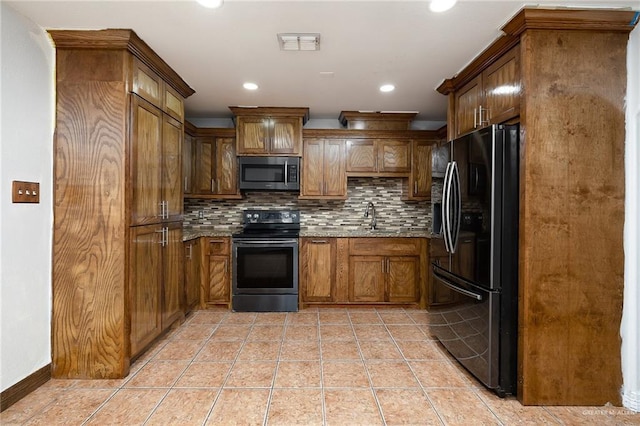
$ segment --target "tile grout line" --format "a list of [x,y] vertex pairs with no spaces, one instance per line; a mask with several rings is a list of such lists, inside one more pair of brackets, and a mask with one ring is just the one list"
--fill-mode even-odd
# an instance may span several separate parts
[[[436,408],[427,392],[422,383],[419,379],[413,368],[410,363],[407,359],[404,353],[399,346],[393,334],[389,332],[390,335],[394,343],[401,354],[402,358],[405,362],[419,385],[422,392],[425,396],[431,407],[436,414],[437,418],[438,418],[442,425],[445,425],[446,423]],[[415,323],[414,319],[410,317],[411,320]],[[389,331],[386,325],[383,320],[385,327]]]
[[[369,382],[369,388],[378,409],[378,413],[381,419],[383,425],[387,425],[382,408],[377,395],[374,388],[373,381],[363,354],[362,349],[360,345],[360,340],[355,332],[355,328],[351,319],[351,315],[349,313],[349,320],[351,324],[355,338],[356,343],[361,360],[362,363]],[[380,320],[384,325],[383,321],[375,308],[374,311]]]
[[[276,364],[270,388],[265,411],[264,415],[263,424],[265,426],[268,424],[268,417],[269,413],[275,385],[280,364],[280,359],[282,351],[282,348],[284,344],[284,340],[286,335],[286,331],[288,327],[287,321],[289,317],[289,312],[285,316],[282,332],[280,338],[280,342],[276,359]],[[245,340],[246,341],[249,337],[253,329],[253,325],[250,331]],[[255,327],[255,321],[254,324]]]
[[[225,319],[229,314],[227,312],[212,329],[210,333],[200,348],[191,358],[184,369],[173,382],[165,394],[155,406],[147,417],[143,423],[143,425],[147,424],[151,418],[158,408],[166,398],[171,391],[175,389],[175,386],[178,382],[184,375],[188,369],[193,363],[195,359],[198,355],[203,349],[210,340],[213,335]],[[169,342],[176,340],[182,340],[175,338],[178,336],[173,336],[163,347],[163,348],[167,346]],[[194,315],[190,320],[181,325],[181,327],[184,325],[193,325],[192,323]],[[149,362],[153,359],[159,354],[161,350],[157,350],[159,351],[147,362]],[[143,370],[141,368],[139,371]]]

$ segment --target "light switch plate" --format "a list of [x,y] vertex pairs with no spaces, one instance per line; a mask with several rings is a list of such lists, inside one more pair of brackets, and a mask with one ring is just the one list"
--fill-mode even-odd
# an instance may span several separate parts
[[13,181],[12,184],[12,203],[39,203],[40,196],[39,183],[35,182]]

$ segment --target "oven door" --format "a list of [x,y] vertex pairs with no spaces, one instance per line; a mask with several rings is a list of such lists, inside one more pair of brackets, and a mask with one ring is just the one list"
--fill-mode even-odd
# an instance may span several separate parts
[[294,239],[254,239],[250,240],[233,240],[233,294],[298,294],[298,241]]
[[436,264],[432,264],[434,279],[454,292],[456,302],[446,306],[430,308],[430,331],[463,366],[488,387],[494,389],[499,386],[499,311],[500,293],[496,291],[491,291],[475,285],[450,273]]

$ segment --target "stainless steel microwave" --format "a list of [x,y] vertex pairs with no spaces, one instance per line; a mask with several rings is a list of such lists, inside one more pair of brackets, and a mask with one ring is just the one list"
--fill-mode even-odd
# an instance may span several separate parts
[[239,157],[239,184],[240,190],[290,191],[300,191],[300,157]]

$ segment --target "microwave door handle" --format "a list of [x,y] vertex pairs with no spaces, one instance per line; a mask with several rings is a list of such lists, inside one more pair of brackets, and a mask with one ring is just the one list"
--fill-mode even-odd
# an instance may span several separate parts
[[284,169],[284,185],[285,187],[288,186],[288,160],[285,160]]

